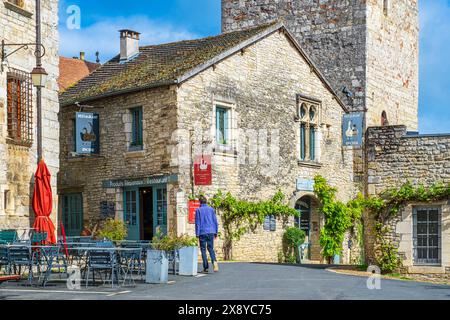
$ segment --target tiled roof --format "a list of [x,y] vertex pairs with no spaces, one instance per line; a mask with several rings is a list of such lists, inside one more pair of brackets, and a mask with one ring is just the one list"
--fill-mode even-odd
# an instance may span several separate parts
[[58,82],[61,94],[65,90],[90,74],[101,66],[100,64],[90,62],[78,59],[62,57],[60,57],[59,62],[59,74]]
[[278,30],[283,31],[317,76],[334,97],[344,111],[348,113],[348,109],[336,93],[330,84],[318,69],[314,63],[302,49],[292,34],[286,28],[283,23],[275,22],[240,31],[226,33],[214,37],[149,46],[140,47],[140,52],[137,57],[122,64],[119,55],[103,65],[90,75],[60,94],[60,102],[63,107],[78,102],[83,102],[159,86],[182,83],[191,77],[211,66],[225,59],[234,53],[254,43]]
[[60,94],[60,101],[63,106],[79,102],[90,100],[108,95],[119,94],[124,92],[163,85],[176,83],[177,79],[194,69],[232,48],[253,37],[275,25],[275,23],[265,25],[241,31],[226,33],[218,36],[158,45],[140,47],[140,53],[135,59],[121,64],[119,55],[103,65],[87,77]]

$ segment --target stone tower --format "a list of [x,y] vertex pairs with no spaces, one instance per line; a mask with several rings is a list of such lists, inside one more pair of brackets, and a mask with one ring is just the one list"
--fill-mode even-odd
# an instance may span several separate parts
[[418,0],[222,0],[222,31],[227,32],[241,29],[276,20],[283,21],[287,27],[297,38],[300,44],[333,85],[335,90],[354,111],[366,111],[366,126],[378,126],[383,123],[406,125],[410,131],[418,131],[418,83],[419,35]]

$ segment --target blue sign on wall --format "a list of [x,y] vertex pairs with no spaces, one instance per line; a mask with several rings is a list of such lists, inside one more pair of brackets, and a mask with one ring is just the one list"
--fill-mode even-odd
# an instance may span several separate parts
[[314,190],[314,184],[315,184],[314,180],[308,179],[297,179],[297,191],[309,191],[313,192]]
[[96,113],[91,113],[77,112],[76,115],[76,153],[79,154],[89,155],[90,154],[99,154],[100,148],[99,123],[99,115]]
[[346,114],[343,117],[342,127],[343,141],[343,146],[347,146],[362,147],[363,136],[364,130],[364,115],[363,111],[358,113],[354,113]]

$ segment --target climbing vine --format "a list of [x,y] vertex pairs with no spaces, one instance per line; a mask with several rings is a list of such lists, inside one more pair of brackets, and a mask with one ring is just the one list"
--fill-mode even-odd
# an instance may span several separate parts
[[259,226],[263,224],[266,216],[273,216],[286,219],[291,216],[299,216],[298,212],[284,203],[285,196],[281,191],[277,192],[274,197],[267,201],[255,202],[251,202],[237,199],[229,193],[224,194],[220,189],[218,192],[210,201],[211,206],[216,209],[216,211],[220,217],[223,229],[223,247],[225,260],[232,260],[232,246],[235,241],[239,241],[242,236],[249,231],[253,231]]
[[324,215],[325,223],[320,235],[320,244],[322,248],[322,255],[330,263],[335,255],[340,255],[343,249],[342,245],[344,240],[345,233],[351,228],[355,226],[355,222],[361,220],[363,209],[361,205],[361,197],[346,203],[336,200],[337,189],[328,185],[326,179],[319,175],[315,177],[315,182],[314,191],[321,204],[319,211]]
[[408,202],[430,202],[442,200],[450,197],[450,184],[437,183],[427,188],[423,185],[414,186],[411,182],[407,182],[398,189],[392,188],[385,191],[378,196],[368,198],[363,201],[363,205],[374,215],[375,221],[376,242],[375,245],[375,257],[377,265],[379,266],[383,273],[389,273],[398,269],[401,265],[398,251],[396,246],[387,238],[391,231],[387,224],[391,218],[395,218]]

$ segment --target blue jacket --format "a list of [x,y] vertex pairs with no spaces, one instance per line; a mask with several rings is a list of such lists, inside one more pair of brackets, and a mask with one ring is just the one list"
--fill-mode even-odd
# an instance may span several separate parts
[[206,204],[202,204],[201,207],[196,210],[195,227],[197,237],[204,235],[212,234],[217,235],[218,233],[218,224],[216,215],[214,209]]

